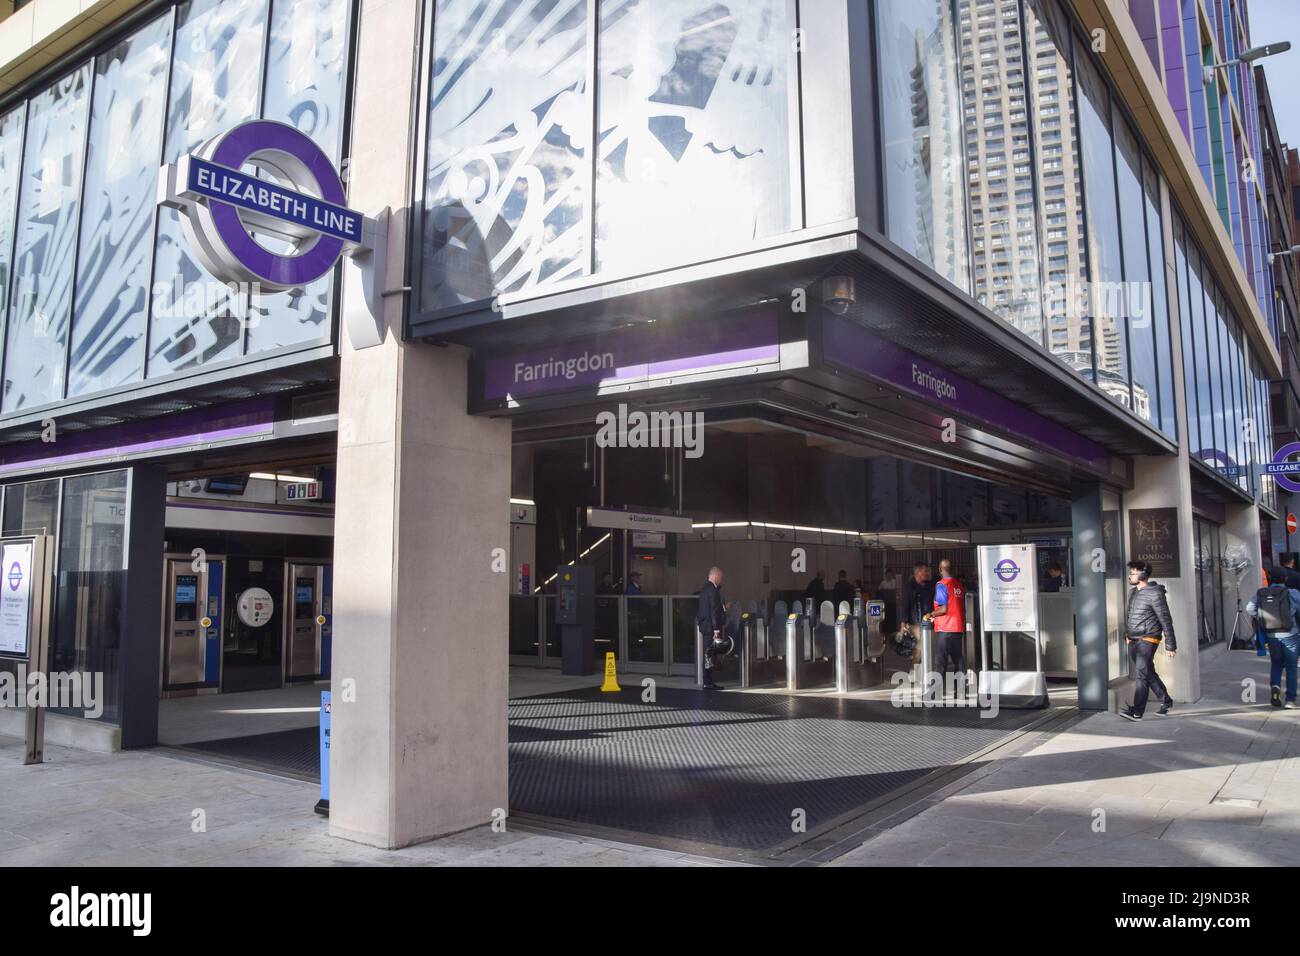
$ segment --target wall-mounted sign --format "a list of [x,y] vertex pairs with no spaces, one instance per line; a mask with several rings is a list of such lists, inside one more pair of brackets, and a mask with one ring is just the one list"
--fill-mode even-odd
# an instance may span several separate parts
[[1129,559],[1133,561],[1146,561],[1151,564],[1153,577],[1180,577],[1180,551],[1178,533],[1178,513],[1176,508],[1159,508],[1155,509],[1130,509],[1128,515],[1129,537]]
[[[213,276],[223,281],[256,283],[269,292],[303,287],[329,272],[342,255],[357,255],[371,251],[375,222],[346,207],[344,187],[331,160],[311,138],[291,125],[260,119],[233,127],[161,171],[160,202],[181,211],[182,227],[192,251]],[[271,239],[292,242],[290,251],[277,252]],[[252,166],[260,175],[245,171]]]
[[29,656],[30,606],[32,559],[32,542],[6,543],[0,551],[0,654],[25,658]]
[[291,500],[315,500],[320,498],[320,482],[313,481],[311,482],[291,483],[285,486],[286,499]]
[[274,612],[274,601],[269,592],[260,587],[252,587],[247,589],[240,594],[237,600],[237,613],[240,620],[248,627],[257,628],[265,625],[271,618]]
[[1037,613],[1038,603],[1036,546],[1029,544],[978,546],[981,621],[984,632],[1038,632]]
[[1294,493],[1300,493],[1300,482],[1290,476],[1300,472],[1300,462],[1292,461],[1292,456],[1300,453],[1300,442],[1290,442],[1277,449],[1272,462],[1264,465],[1260,470],[1265,475],[1272,476],[1278,485],[1285,490]]
[[640,531],[632,531],[632,544],[633,548],[656,549],[666,549],[667,542],[666,533],[662,532]]
[[587,507],[587,526],[594,527],[635,530],[645,530],[689,534],[693,528],[693,519],[687,516],[641,513]]

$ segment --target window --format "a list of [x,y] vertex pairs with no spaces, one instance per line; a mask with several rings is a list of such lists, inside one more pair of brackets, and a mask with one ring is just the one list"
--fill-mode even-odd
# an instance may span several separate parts
[[1109,95],[1096,68],[1089,60],[1084,45],[1077,43],[1075,62],[1088,234],[1091,252],[1092,311],[1097,342],[1096,363],[1096,385],[1116,402],[1132,408],[1129,380],[1127,328],[1121,309],[1115,308],[1123,279]]
[[66,346],[73,287],[73,262],[80,205],[82,160],[91,72],[88,63],[53,84],[29,102],[22,180],[19,196],[13,278],[5,347],[3,411],[8,412],[47,404],[62,397]]
[[[595,188],[595,254],[597,270],[621,274],[645,271],[647,267],[699,260],[790,230],[793,217],[788,74],[791,28],[786,0],[749,0],[722,4],[714,0],[601,0],[597,61],[597,146]],[[958,130],[955,98],[944,102],[945,116]],[[943,161],[961,162],[955,142],[953,154],[941,153]]]
[[171,30],[171,15],[161,17],[97,58],[91,112],[91,135],[88,142],[68,380],[68,395],[81,395],[140,379],[144,372],[144,350],[158,174]]
[[[882,128],[886,233],[892,241],[962,289],[970,289],[966,242],[964,179],[956,174],[963,160],[952,10],[949,4],[919,4],[912,0],[879,0],[876,5],[880,123]],[[1002,130],[985,127],[985,136],[1002,135]]]

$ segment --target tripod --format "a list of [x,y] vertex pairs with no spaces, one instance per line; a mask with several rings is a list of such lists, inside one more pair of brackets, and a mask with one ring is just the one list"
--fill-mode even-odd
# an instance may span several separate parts
[[[1229,649],[1236,649],[1240,647],[1251,648],[1254,643],[1254,622],[1244,611],[1240,597],[1240,586],[1238,582],[1236,608],[1229,644]],[[1245,621],[1247,634],[1241,645],[1238,644],[1238,635],[1239,627]]]

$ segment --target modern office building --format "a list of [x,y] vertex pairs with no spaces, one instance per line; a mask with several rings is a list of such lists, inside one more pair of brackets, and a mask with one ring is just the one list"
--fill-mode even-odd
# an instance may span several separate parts
[[[1272,301],[1277,330],[1277,343],[1282,361],[1282,376],[1270,384],[1271,417],[1276,449],[1300,442],[1300,331],[1297,327],[1300,301],[1300,274],[1295,258],[1287,251],[1297,244],[1297,198],[1300,194],[1300,156],[1285,143],[1278,128],[1263,67],[1255,67],[1255,77],[1264,162],[1264,183],[1271,250]],[[1281,483],[1277,490],[1276,517],[1264,525],[1264,554],[1294,551],[1300,547],[1300,538],[1286,530],[1285,515],[1298,513],[1300,496]]]
[[[52,715],[50,737],[112,748],[154,744],[161,698],[329,681],[333,691],[331,831],[389,847],[484,823],[507,804],[506,685],[510,666],[549,667],[561,656],[553,584],[575,562],[608,574],[593,641],[638,674],[692,673],[694,594],[712,564],[725,567],[727,595],[768,615],[817,571],[846,569],[897,613],[899,583],[916,561],[948,558],[973,582],[977,544],[1027,542],[1067,568],[1066,602],[1051,627],[1056,669],[1078,678],[1080,707],[1104,710],[1123,678],[1124,562],[1153,557],[1184,647],[1217,654],[1228,641],[1239,580],[1253,587],[1277,497],[1257,467],[1273,455],[1268,383],[1283,376],[1263,180],[1255,80],[1233,55],[1254,40],[1243,0],[32,0],[0,20],[0,304],[3,314],[0,474],[4,533],[55,537],[51,669],[104,671],[110,688],[103,716]],[[212,168],[253,179],[263,206],[312,192],[318,209],[362,212],[377,231],[355,243],[314,221],[287,225],[229,197],[185,206],[172,187]],[[699,444],[602,436],[600,415],[621,409],[703,419]],[[270,269],[261,283],[233,281],[208,229],[223,233],[245,262],[322,261],[323,272]],[[1199,697],[1199,655],[1160,660],[1179,699]]]

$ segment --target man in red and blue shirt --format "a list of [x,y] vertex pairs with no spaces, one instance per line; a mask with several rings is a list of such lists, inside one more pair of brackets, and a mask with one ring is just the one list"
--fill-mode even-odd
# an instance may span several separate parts
[[938,672],[942,677],[947,671],[950,659],[957,674],[964,674],[966,669],[964,657],[965,615],[965,590],[961,580],[951,575],[951,562],[944,558],[939,565],[940,579],[935,587],[933,612],[930,616],[934,624],[938,646]]

